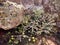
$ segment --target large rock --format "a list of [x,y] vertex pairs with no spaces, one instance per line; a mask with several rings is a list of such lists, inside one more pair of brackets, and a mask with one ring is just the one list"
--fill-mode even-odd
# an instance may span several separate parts
[[23,5],[18,5],[17,3],[9,2],[11,1],[8,1],[0,3],[0,28],[5,29],[3,30],[8,30],[17,26],[22,22],[23,18],[23,12],[24,8]]

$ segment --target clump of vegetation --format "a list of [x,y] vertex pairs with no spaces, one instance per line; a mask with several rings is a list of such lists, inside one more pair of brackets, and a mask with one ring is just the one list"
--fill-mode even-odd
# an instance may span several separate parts
[[[56,20],[58,16],[58,14],[57,13],[53,13],[52,15],[52,12],[48,12],[49,10],[48,8],[47,12],[45,12],[45,8],[43,6],[43,9],[36,9],[32,10],[32,13],[25,13],[24,18],[21,24],[15,28],[10,30],[11,31],[9,31],[4,35],[1,36],[4,38],[4,41],[2,41],[3,44],[5,40],[6,44],[6,45],[38,45],[40,43],[42,44],[40,45],[49,45],[47,43],[49,40],[49,39],[45,37],[46,35],[48,36],[52,36],[56,37],[54,36],[58,31],[56,25]],[[46,38],[47,40],[46,44],[45,43],[45,42]],[[38,41],[39,41],[38,43],[38,44],[35,43]],[[41,41],[43,42],[40,42],[40,39]],[[53,39],[55,39],[54,37]],[[46,6],[46,8],[47,8],[47,7]],[[51,41],[52,40],[50,40],[50,41]]]
[[[38,40],[38,36],[43,35],[43,31],[45,34],[51,35],[52,31],[53,33],[56,33],[57,31],[55,26],[56,26],[56,22],[55,22],[56,15],[54,14],[54,15],[52,15],[48,13],[44,13],[44,10],[41,12],[41,10],[33,10],[33,13],[32,13],[29,15],[29,14],[24,15],[24,19],[23,22],[19,26],[14,29],[13,29],[13,31],[10,31],[10,32],[6,33],[6,36],[8,36],[9,35],[8,43],[7,43],[8,45],[20,45],[21,44],[21,45],[33,45]],[[41,13],[40,12],[41,12]]]

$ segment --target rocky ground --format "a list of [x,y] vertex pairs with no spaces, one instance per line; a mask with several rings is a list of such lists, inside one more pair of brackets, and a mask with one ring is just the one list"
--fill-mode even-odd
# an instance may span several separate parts
[[[21,4],[24,6],[23,18],[22,22],[17,25],[19,26],[16,26],[7,30],[3,30],[5,29],[0,27],[1,28],[0,31],[0,45],[60,45],[60,4],[59,6],[60,2],[59,4],[60,1],[58,0],[36,0],[38,1],[34,0],[10,0],[10,1],[18,3],[17,6]],[[15,24],[15,22],[14,22],[11,23]],[[20,20],[21,19],[17,18],[18,19]],[[16,22],[20,22],[18,21],[17,21]],[[4,22],[3,24],[5,24]]]

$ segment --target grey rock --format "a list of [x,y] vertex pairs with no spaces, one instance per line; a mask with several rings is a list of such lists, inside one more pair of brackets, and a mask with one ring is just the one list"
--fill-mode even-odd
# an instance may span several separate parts
[[9,2],[11,1],[7,1],[2,3],[4,4],[1,6],[0,7],[0,28],[5,29],[3,30],[8,30],[12,28],[14,28],[20,24],[22,22],[23,18],[23,12],[24,8],[23,5],[18,5],[17,3]]

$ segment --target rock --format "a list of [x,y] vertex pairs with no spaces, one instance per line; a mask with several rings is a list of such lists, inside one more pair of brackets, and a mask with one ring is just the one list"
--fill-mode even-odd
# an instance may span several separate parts
[[24,6],[21,4],[19,5],[16,3],[8,1],[4,2],[2,2],[3,4],[4,5],[0,6],[0,28],[5,29],[3,30],[8,30],[12,28],[14,28],[20,24],[22,22],[23,18],[23,14]]
[[45,45],[43,44],[50,45],[57,45],[57,41],[55,41],[55,37],[45,37],[47,38],[43,37],[42,38],[41,40],[41,36],[39,41],[39,39],[38,39],[35,44],[36,45]]

